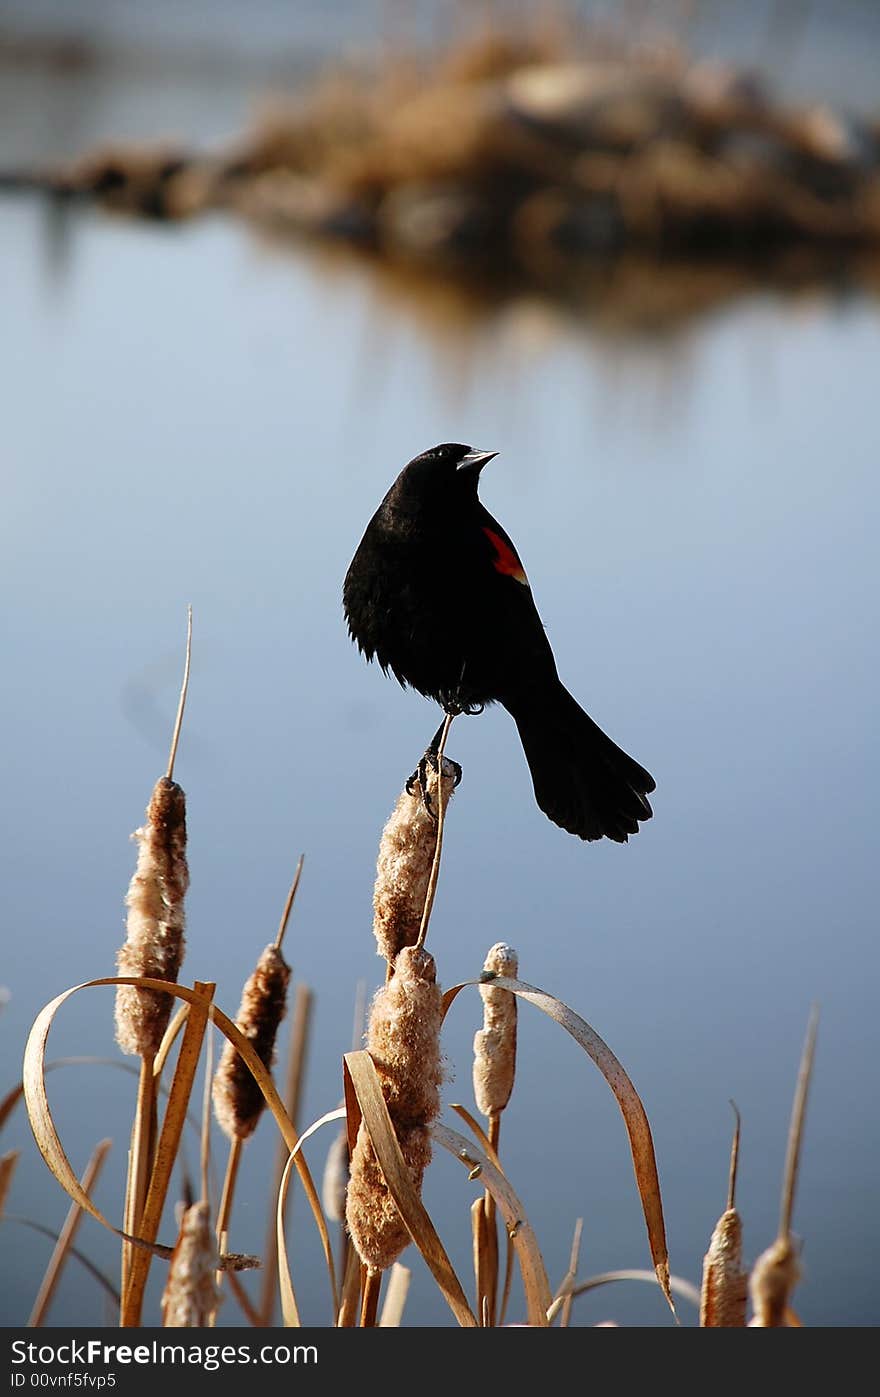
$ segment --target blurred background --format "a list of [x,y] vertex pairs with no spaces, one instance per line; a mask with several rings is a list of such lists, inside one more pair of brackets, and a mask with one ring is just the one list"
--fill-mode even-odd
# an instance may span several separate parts
[[[465,771],[449,820],[430,942],[444,986],[474,976],[495,940],[516,946],[523,978],[565,998],[608,1041],[635,1081],[653,1126],[673,1271],[693,1281],[725,1196],[733,1097],[744,1116],[738,1197],[750,1259],[774,1238],[789,1111],[809,1005],[820,1005],[819,1047],[795,1212],[805,1272],[794,1303],[808,1325],[875,1325],[877,1008],[876,534],[880,336],[880,11],[868,0],[526,5],[342,3],[0,0],[0,244],[3,292],[2,723],[2,1094],[16,1083],[26,1033],[40,1006],[72,983],[113,972],[135,852],[128,839],[164,766],[179,684],[188,602],[194,605],[193,679],[176,773],[188,796],[192,882],[184,979],[216,979],[218,1003],[234,1014],[243,980],[275,930],[298,853],[307,863],[285,950],[316,998],[301,1125],[338,1105],[357,984],[380,982],[370,927],[376,849],[383,822],[438,721],[433,706],[363,665],[344,633],[340,582],[367,520],[403,463],[439,440],[461,440],[501,452],[482,477],[482,499],[517,541],[565,681],[600,724],[657,776],[656,817],[629,846],[580,845],[539,814],[513,724],[501,710],[455,723],[449,750]],[[502,1129],[502,1154],[538,1235],[552,1284],[565,1274],[575,1218],[584,1217],[582,1274],[651,1264],[621,1118],[603,1080],[564,1033],[523,1005],[517,1086]],[[110,1066],[70,1066],[50,1077],[50,1098],[74,1169],[105,1134],[115,1141],[96,1199],[112,1218],[121,1210],[133,1083]],[[8,1218],[1,1226],[0,1323],[25,1324],[52,1242]],[[24,1151],[6,1211],[58,1230],[68,1202],[39,1158],[19,1106],[0,1143]],[[425,1199],[460,1274],[469,1274],[471,1185],[454,1161],[435,1160]],[[111,993],[96,989],[69,1002],[50,1038],[50,1054],[114,1055]],[[274,1132],[265,1122],[245,1155],[231,1246],[262,1250]],[[327,1324],[330,1306],[311,1219],[294,1189],[288,1239],[304,1322]],[[623,1283],[576,1301],[574,1323],[669,1324],[656,1288]],[[481,1006],[471,990],[448,1018],[446,1101],[471,1101],[470,1049]],[[58,1325],[103,1323],[110,1315],[100,1290],[71,1262],[50,1313]],[[447,1306],[413,1249],[409,1323],[447,1324]],[[110,1276],[119,1261],[114,1239],[86,1220],[78,1244]],[[306,1147],[318,1176],[331,1134]],[[229,1298],[219,1322],[244,1322]]]

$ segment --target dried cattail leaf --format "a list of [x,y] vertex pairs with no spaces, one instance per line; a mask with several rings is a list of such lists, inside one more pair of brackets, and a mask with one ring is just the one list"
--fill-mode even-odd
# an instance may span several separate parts
[[[395,1262],[410,1240],[410,1234],[391,1195],[365,1128],[361,1124],[351,1162],[351,1175],[347,1191],[346,1216],[349,1231],[361,1261],[373,1272],[384,1271]],[[396,1128],[397,1138],[414,1187],[421,1193],[423,1177],[432,1155],[430,1132],[424,1125]]]
[[746,1310],[748,1279],[742,1265],[742,1223],[736,1208],[728,1208],[720,1217],[713,1232],[707,1252],[704,1257],[700,1311],[700,1323],[702,1327],[744,1327],[746,1323]]
[[754,1265],[749,1282],[749,1288],[754,1312],[750,1327],[788,1327],[787,1312],[791,1295],[800,1277],[800,1266],[795,1246],[791,1237],[778,1237],[758,1258]]
[[[164,776],[155,785],[147,812],[147,824],[133,834],[139,845],[137,864],[126,898],[128,909],[126,941],[118,952],[117,962],[120,975],[140,976],[176,982],[184,954],[184,899],[190,881],[186,857],[186,800],[181,786]],[[172,1000],[168,995],[131,986],[119,986],[116,1001],[116,1040],[124,1052],[152,1058],[158,1049],[171,1012]]]
[[442,998],[433,957],[422,948],[406,946],[399,952],[391,979],[377,992],[370,1014],[366,1043],[377,1069],[388,1110],[395,1125],[426,1125],[439,1113],[439,1087],[443,1078],[440,1053],[440,1031],[442,1012]]
[[184,1212],[162,1299],[162,1322],[164,1327],[205,1327],[212,1325],[220,1300],[215,1278],[219,1260],[207,1202],[196,1202]]
[[349,1177],[349,1160],[347,1134],[344,1128],[337,1134],[328,1151],[322,1182],[322,1202],[325,1215],[329,1221],[342,1222],[345,1218],[346,1196]]
[[[473,1085],[477,1108],[486,1116],[498,1115],[508,1104],[514,1085],[516,1060],[517,1018],[516,996],[508,991],[482,983],[479,987],[484,1006],[484,1026],[474,1037]],[[484,965],[484,974],[518,979],[518,957],[516,951],[504,943],[496,943],[488,952]]]
[[[277,946],[271,943],[263,951],[252,974],[245,984],[236,1022],[240,1030],[251,1043],[267,1070],[271,1070],[274,1061],[276,1036],[285,1013],[291,970]],[[213,1083],[213,1098],[216,1120],[229,1138],[243,1140],[253,1133],[265,1106],[265,1098],[251,1071],[231,1043],[226,1042]]]
[[[374,891],[374,931],[378,952],[392,965],[402,947],[414,945],[418,938],[437,840],[437,822],[426,808],[420,791],[416,789],[413,794],[402,792],[382,834],[377,861],[377,874]],[[456,770],[452,762],[443,757],[442,799],[445,810],[454,791]],[[429,768],[427,775],[427,789],[431,810],[437,810],[439,775]]]

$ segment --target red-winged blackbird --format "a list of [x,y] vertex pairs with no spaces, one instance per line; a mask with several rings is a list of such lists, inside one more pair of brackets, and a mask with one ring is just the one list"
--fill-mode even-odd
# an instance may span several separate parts
[[350,633],[364,655],[450,712],[477,711],[486,704],[499,701],[514,717],[531,772],[537,803],[553,822],[585,840],[609,838],[624,843],[653,812],[645,795],[655,789],[653,777],[608,738],[563,686],[521,562],[509,536],[477,499],[481,468],[496,454],[449,442],[420,454],[403,469],[370,521],[345,577],[343,603]]

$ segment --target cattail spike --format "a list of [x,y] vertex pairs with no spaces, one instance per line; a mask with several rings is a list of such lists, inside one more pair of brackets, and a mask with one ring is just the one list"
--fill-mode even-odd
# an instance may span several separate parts
[[754,1315],[750,1322],[750,1327],[787,1327],[787,1313],[791,1295],[800,1277],[800,1267],[796,1247],[791,1236],[777,1238],[759,1257],[754,1265],[749,1283]]
[[206,1327],[213,1324],[220,1298],[215,1279],[219,1259],[210,1220],[210,1212],[206,1202],[197,1202],[185,1210],[181,1223],[178,1239],[170,1264],[168,1277],[162,1299],[162,1322],[164,1327]]
[[[430,1124],[439,1112],[439,1089],[443,1074],[440,1055],[440,1030],[442,1019],[442,998],[433,957],[421,947],[405,946],[399,951],[390,981],[377,992],[371,1009],[366,1044],[375,1064],[390,1116],[415,1189],[420,1192],[425,1169],[431,1160]],[[361,1125],[352,1157],[346,1202],[346,1221],[359,1256],[370,1272],[385,1270],[394,1262],[411,1238],[389,1191],[368,1135]]]
[[[437,822],[426,808],[420,791],[416,789],[413,794],[402,792],[382,834],[377,863],[377,874],[374,891],[374,932],[378,951],[392,966],[402,947],[415,945],[419,937],[434,861],[437,839]],[[456,769],[452,762],[442,758],[442,803],[447,808],[455,787]],[[439,780],[438,773],[429,768],[427,774],[427,792],[432,812],[437,809]]]
[[[517,1000],[513,993],[486,983],[479,986],[484,1006],[484,1026],[474,1037],[473,1083],[476,1103],[481,1113],[490,1117],[496,1116],[508,1105],[515,1079],[517,1027]],[[516,951],[504,943],[496,943],[488,952],[484,965],[484,974],[516,979],[518,975],[518,957]]]
[[[276,945],[272,944],[265,948],[244,987],[236,1023],[268,1070],[273,1065],[277,1032],[285,1013],[291,970]],[[213,1083],[213,1097],[216,1120],[230,1140],[249,1138],[256,1127],[265,1105],[263,1094],[250,1070],[231,1043],[226,1042]]]
[[[137,866],[126,897],[128,911],[126,940],[118,953],[117,962],[120,975],[150,977],[176,983],[184,953],[184,899],[190,881],[186,855],[186,800],[181,786],[164,776],[155,785],[146,814],[146,824],[133,834],[138,843]],[[116,1040],[124,1052],[150,1058],[157,1052],[172,1010],[172,996],[131,986],[119,986],[116,999]]]
[[704,1258],[700,1310],[700,1327],[745,1327],[748,1278],[742,1263],[742,1224],[740,1216],[735,1207],[735,1194],[741,1127],[741,1117],[735,1103],[731,1102],[735,1115],[735,1124],[732,1142],[729,1172],[727,1208],[718,1220]]

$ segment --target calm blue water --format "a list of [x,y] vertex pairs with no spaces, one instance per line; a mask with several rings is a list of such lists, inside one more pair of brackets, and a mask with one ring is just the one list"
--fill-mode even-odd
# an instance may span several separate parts
[[[674,1270],[693,1280],[725,1195],[731,1095],[744,1113],[739,1199],[751,1258],[774,1237],[789,1108],[809,1005],[821,1004],[820,1040],[795,1218],[806,1247],[797,1307],[809,1324],[875,1324],[876,1009],[876,519],[880,441],[875,404],[880,321],[876,302],[816,292],[786,301],[756,292],[668,337],[611,337],[526,298],[478,321],[429,318],[418,300],[388,295],[360,263],[268,249],[221,218],[170,230],[78,214],[59,253],[38,200],[18,199],[0,207],[4,435],[0,568],[3,636],[1,881],[9,1003],[0,1017],[4,1091],[14,1080],[26,1031],[40,1005],[69,984],[112,971],[134,853],[128,838],[163,767],[177,693],[187,602],[195,609],[193,680],[176,775],[188,792],[192,878],[186,977],[217,979],[219,1003],[234,1013],[242,981],[273,932],[298,853],[306,850],[306,872],[287,947],[296,972],[317,994],[303,1124],[337,1104],[357,981],[379,982],[370,929],[374,858],[382,823],[437,721],[431,706],[364,666],[345,637],[340,582],[367,518],[404,460],[439,439],[462,439],[501,451],[483,477],[483,499],[518,542],[566,684],[657,777],[656,818],[629,847],[579,845],[537,812],[513,725],[502,711],[456,723],[450,749],[465,771],[451,814],[430,940],[444,985],[473,975],[497,938],[518,946],[523,977],[565,997],[610,1043],[632,1075],[653,1124]],[[565,1273],[574,1219],[584,1216],[584,1273],[650,1263],[621,1120],[606,1085],[561,1030],[523,1006],[518,1086],[502,1130],[502,1153],[539,1236],[553,1284]],[[102,1134],[116,1141],[98,1201],[119,1212],[131,1096],[129,1080],[108,1068],[72,1068],[52,1076],[50,1093],[75,1168]],[[0,1319],[25,1322],[50,1245],[5,1223]],[[470,1183],[445,1158],[431,1169],[425,1197],[460,1272],[468,1275]],[[26,1153],[8,1209],[59,1226],[66,1206],[17,1115],[1,1141]],[[50,1041],[51,1053],[112,1053],[112,995],[98,990],[71,1003]],[[246,1160],[233,1246],[261,1250],[272,1130],[264,1125]],[[581,1322],[667,1323],[662,1302],[647,1287],[621,1286],[578,1301]],[[306,1322],[326,1323],[328,1305],[305,1207],[293,1201],[294,1273]],[[470,1042],[480,1014],[473,991],[448,1020],[446,1101],[470,1100]],[[65,1325],[100,1321],[103,1302],[71,1265],[52,1312]],[[409,1321],[445,1324],[448,1312],[419,1261],[415,1257]],[[114,1242],[87,1221],[79,1243],[112,1274]],[[326,1141],[318,1137],[308,1155],[320,1175]]]

